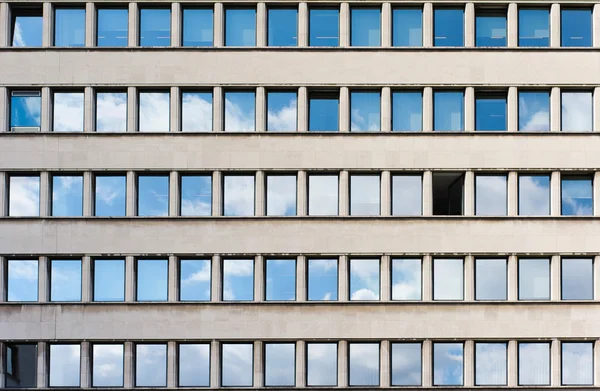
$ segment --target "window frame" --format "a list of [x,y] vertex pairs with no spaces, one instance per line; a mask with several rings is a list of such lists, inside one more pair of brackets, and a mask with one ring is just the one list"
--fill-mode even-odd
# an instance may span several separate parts
[[[177,257],[177,301],[181,302],[192,303],[204,303],[211,302],[213,297],[212,291],[213,285],[213,280],[212,275],[213,271],[214,263],[211,256],[204,257],[200,256],[198,257]],[[181,297],[182,287],[181,289],[182,282],[181,265],[182,261],[205,261],[209,262],[210,273],[209,290],[208,300],[196,300],[182,299]]]
[[[595,131],[595,121],[596,117],[594,107],[594,90],[578,89],[567,89],[561,88],[560,93],[560,132],[569,133],[589,133]],[[590,120],[591,124],[591,130],[583,130],[581,129],[573,131],[574,130],[565,130],[564,122],[565,116],[563,115],[564,107],[563,108],[564,96],[566,94],[581,94],[583,93],[591,95],[591,116]]]
[[[286,89],[268,88],[265,92],[265,117],[266,121],[265,128],[265,132],[278,133],[294,133],[299,131],[298,110],[299,105],[298,94],[298,89]],[[285,93],[294,94],[296,98],[296,103],[295,110],[296,108],[295,125],[295,130],[269,129],[269,93]]]
[[[41,176],[39,172],[24,171],[26,172],[6,172],[6,181],[5,179],[6,187],[6,205],[0,205],[0,208],[4,209],[6,217],[40,217],[41,211]],[[28,215],[10,215],[11,205],[11,178],[24,178],[37,178],[37,184],[38,188],[37,197],[37,215],[30,216]],[[4,185],[0,182],[0,186]]]
[[[474,122],[476,132],[508,132],[508,91],[481,90],[475,92]],[[504,102],[504,130],[498,130],[478,129],[477,125],[478,119],[478,113],[477,106],[478,100],[497,100],[502,99]]]
[[[232,5],[224,4],[222,11],[222,32],[223,34],[222,39],[223,47],[244,48],[258,48],[258,40],[259,34],[258,27],[259,23],[258,18],[258,9],[255,3],[254,5],[250,4],[244,5],[244,3],[240,3]],[[254,45],[227,45],[227,10],[247,11],[254,11]],[[265,22],[265,36],[268,32],[268,26]],[[265,14],[265,21],[267,18]],[[224,102],[222,106],[225,106]],[[268,39],[268,35],[266,38]],[[213,38],[214,41],[214,35]]]
[[[4,281],[6,288],[6,297],[5,302],[10,303],[38,303],[40,300],[39,283],[40,265],[39,258],[33,257],[29,258],[21,257],[6,257],[3,262],[3,265],[5,269],[5,277]],[[11,285],[10,283],[11,279],[10,270],[10,262],[22,262],[32,261],[36,261],[37,274],[35,283],[36,293],[36,300],[9,300],[9,294]]]
[[[432,107],[431,111],[432,119],[432,131],[440,133],[461,133],[466,131],[466,91],[464,88],[460,89],[461,88],[456,89],[450,88],[449,89],[443,88],[434,88],[432,92]],[[436,129],[436,93],[460,93],[462,97],[461,100],[461,123],[460,130]],[[425,116],[425,113],[423,109],[423,116]],[[437,111],[440,111],[438,108]]]
[[[357,47],[361,48],[368,47],[382,47],[383,36],[382,21],[382,10],[381,6],[360,5],[356,5],[356,3],[352,3],[349,7],[348,23],[349,31],[349,47]],[[378,11],[379,15],[379,41],[378,45],[355,45],[352,43],[353,39],[353,26],[355,23],[353,20],[353,16],[355,10],[365,10]]]
[[[306,195],[307,199],[306,200],[307,216],[340,216],[340,172],[313,172],[315,171],[306,173],[307,180],[306,178]],[[337,178],[336,195],[337,202],[336,205],[336,213],[333,215],[311,214],[310,211],[310,176],[316,177],[317,176],[331,177],[335,176]]]
[[[211,90],[200,87],[198,88],[180,88],[179,94],[178,98],[181,109],[181,111],[178,116],[178,120],[179,128],[181,133],[198,134],[211,133],[214,131],[215,113],[214,99],[215,93]],[[184,130],[184,117],[183,113],[184,103],[184,94],[210,94],[211,98],[211,125],[210,130]],[[209,48],[213,46],[207,46],[205,47],[199,47],[202,48]],[[193,48],[199,48],[197,47],[186,46]],[[190,9],[196,9],[195,7]],[[224,109],[224,102],[223,107]]]
[[[30,132],[40,132],[42,125],[43,121],[41,115],[41,109],[42,105],[41,100],[41,90],[29,89],[31,90],[21,89],[10,89],[9,101],[7,105],[10,106],[8,112],[8,121],[9,129],[8,129],[11,133]],[[12,126],[13,118],[12,111],[14,105],[13,100],[14,97],[32,98],[33,97],[39,98],[40,102],[39,108],[40,110],[40,126]]]
[[[307,19],[308,24],[307,35],[307,46],[310,47],[325,48],[340,47],[341,41],[341,25],[340,21],[341,17],[341,11],[339,3],[336,7],[335,3],[334,5],[318,6],[308,6]],[[322,10],[337,11],[338,27],[337,39],[338,43],[336,46],[315,45],[311,45],[311,10]]]
[[[83,48],[86,46],[87,34],[86,28],[87,10],[85,6],[83,6],[71,3],[62,5],[54,6],[52,10],[52,23],[51,21],[52,28],[51,33],[52,43],[51,47],[70,48]],[[80,45],[56,45],[56,31],[58,25],[56,22],[57,19],[56,14],[58,10],[78,10],[83,11],[84,32],[83,33],[83,43]]]
[[[214,8],[209,6],[203,6],[200,2],[199,4],[191,3],[186,3],[181,5],[180,18],[178,22],[180,25],[180,35],[181,47],[196,48],[210,48],[215,47],[215,25],[214,21],[215,19],[215,15]],[[211,36],[212,44],[210,45],[202,46],[198,46],[184,45],[184,32],[185,34],[184,25],[184,16],[185,10],[204,10],[211,11],[212,17],[212,38]],[[224,19],[224,12],[223,14],[223,21]],[[224,33],[223,35],[223,41],[224,39]],[[210,92],[212,93],[212,89]]]
[[[137,89],[136,98],[136,107],[137,111],[136,130],[135,128],[136,133],[146,134],[151,135],[162,135],[171,132],[171,122],[170,120],[172,112],[171,97],[171,93],[169,89]],[[141,96],[144,94],[163,94],[167,95],[168,99],[168,128],[163,130],[142,130],[141,125],[142,118],[141,101]]]
[[[271,47],[278,47],[276,48],[289,47],[294,48],[299,46],[299,9],[298,5],[282,5],[278,4],[272,5],[267,4],[265,16],[266,22],[266,27],[265,31],[266,39],[266,45],[264,46]],[[269,45],[270,29],[270,10],[285,10],[290,11],[292,10],[296,11],[296,45],[283,45],[285,46],[277,45]],[[258,36],[258,30],[257,33]]]
[[[522,7],[518,7],[517,12],[516,28],[517,30],[517,47],[547,48],[551,47],[552,30],[551,11],[549,6],[539,5],[534,4],[530,5],[526,5]],[[548,46],[539,46],[521,45],[521,32],[520,25],[521,21],[521,17],[520,10],[530,10],[547,11],[548,15]]]
[[[464,4],[459,4],[457,5],[448,5],[434,6],[432,10],[432,24],[431,28],[432,34],[432,47],[443,48],[464,48],[466,43],[466,20],[465,13],[466,9]],[[462,45],[436,45],[436,10],[460,10],[462,13]],[[464,124],[464,117],[463,122]]]
[[[382,178],[382,172],[376,171],[357,171],[350,171],[348,174],[348,215],[351,216],[366,217],[370,217],[374,218],[382,215],[383,212],[382,207],[382,194],[381,190]],[[378,197],[378,214],[364,214],[360,213],[354,214],[352,212],[352,177],[378,177],[378,185],[377,189]]]
[[[390,212],[389,210],[391,216],[416,217],[423,216],[424,212],[423,193],[424,193],[423,178],[424,174],[423,172],[401,171],[396,172],[392,171],[390,177],[390,206],[389,204]],[[412,215],[400,214],[394,214],[394,177],[418,177],[420,180],[420,201],[419,214]]]
[[[414,5],[406,4],[408,5],[400,4],[392,4],[391,15],[391,32],[390,43],[391,47],[399,47],[416,48],[423,47],[423,5]],[[394,40],[395,36],[394,32],[395,30],[394,15],[395,10],[416,10],[420,11],[421,15],[421,45],[417,46],[412,46],[394,45]]]
[[[298,176],[298,172],[294,171],[290,172],[284,172],[286,171],[278,172],[264,172],[264,215],[271,217],[287,217],[298,216],[299,212],[298,207],[298,195],[299,191]],[[269,177],[294,177],[295,181],[295,187],[294,196],[295,204],[294,213],[289,215],[283,214],[269,214]]]
[[[50,172],[49,184],[48,185],[49,189],[49,193],[51,201],[49,203],[49,216],[55,217],[74,218],[79,217],[83,217],[84,190],[83,179],[84,181],[84,172],[75,172],[69,171],[65,172],[59,171]],[[59,178],[61,177],[76,177],[81,178],[81,195],[82,199],[81,206],[81,210],[80,214],[74,215],[55,215],[54,198],[54,193],[55,187],[54,182],[55,178]]]
[[[86,124],[85,101],[85,94],[83,90],[79,90],[74,88],[67,89],[52,89],[50,98],[51,102],[50,119],[50,130],[52,133],[69,134],[77,134],[86,132]],[[77,130],[73,131],[69,130],[56,130],[56,94],[80,94],[82,99],[81,114],[81,130]],[[42,124],[42,117],[40,120],[40,124]]]
[[[173,15],[171,7],[162,5],[159,3],[139,3],[137,13],[137,22],[136,47],[141,48],[147,47],[148,48],[167,48],[173,46],[173,41],[171,35],[173,31],[173,26],[172,19]],[[164,46],[146,45],[142,45],[142,20],[143,22],[142,13],[143,10],[163,10],[169,12],[169,44]],[[138,114],[139,112],[139,90],[138,92]],[[182,27],[182,22],[180,22],[180,27]],[[181,11],[181,18],[183,13]],[[139,130],[139,123],[138,125],[138,132]]]
[[[561,5],[560,12],[560,47],[565,47],[588,48],[594,46],[594,33],[595,27],[593,9],[588,6],[584,4],[571,4],[564,6]],[[563,12],[568,11],[575,11],[573,10],[580,11],[585,10],[590,12],[590,46],[565,46],[563,39],[563,29],[564,25],[563,20]]]

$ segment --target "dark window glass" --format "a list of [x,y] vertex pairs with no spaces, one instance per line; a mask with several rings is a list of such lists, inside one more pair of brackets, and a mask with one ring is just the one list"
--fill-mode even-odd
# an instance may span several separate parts
[[128,10],[124,8],[122,9],[106,9],[100,8],[97,12],[97,46],[118,47],[125,47],[128,43]]
[[313,8],[309,10],[309,46],[339,46],[339,9]]
[[507,103],[505,94],[481,94],[476,96],[476,105],[475,109],[476,115],[476,126],[475,130],[480,131],[506,131],[507,129],[506,117],[507,113]]
[[309,96],[309,131],[338,131],[339,121],[339,93],[311,93]]
[[213,46],[213,10],[208,8],[183,8],[183,35],[182,46]]
[[297,37],[298,9],[293,8],[272,8],[268,10],[268,46],[298,46]]
[[37,388],[37,344],[6,344],[6,372],[8,376],[5,376],[5,388]]

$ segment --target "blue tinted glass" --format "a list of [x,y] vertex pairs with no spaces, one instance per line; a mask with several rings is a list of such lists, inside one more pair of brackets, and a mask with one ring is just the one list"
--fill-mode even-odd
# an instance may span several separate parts
[[94,275],[94,290],[93,301],[124,301],[125,281],[125,261],[122,259],[96,259],[94,262],[94,267],[93,271]]
[[309,46],[339,46],[339,9],[309,9]]
[[213,10],[211,9],[196,8],[183,9],[183,37],[182,46],[213,46]]
[[506,130],[506,116],[507,108],[506,97],[496,96],[484,96],[476,98],[476,131],[502,131]]
[[210,216],[212,213],[212,178],[208,175],[185,175],[181,177],[181,216]]
[[434,9],[434,46],[460,47],[464,45],[464,13],[463,9],[445,8]]
[[38,260],[8,260],[7,297],[7,301],[38,301]]
[[325,301],[335,301],[338,297],[338,263],[337,259],[308,259],[308,300]]
[[380,15],[381,11],[379,9],[361,8],[353,8],[351,11],[351,46],[380,46],[381,42],[381,19]]
[[138,209],[138,216],[168,216],[169,192],[169,176],[138,176],[138,201],[137,205]]
[[252,301],[254,297],[254,259],[224,259],[222,264],[223,292],[223,301]]
[[81,293],[82,289],[81,282],[81,260],[51,260],[51,282],[50,301],[81,301]]
[[417,47],[422,46],[422,10],[419,8],[395,8],[392,15],[393,19],[393,38],[392,46]]
[[39,91],[34,91],[30,92],[24,91],[14,91],[11,95],[11,110],[10,127],[40,127],[41,101],[41,95]]
[[128,9],[98,9],[97,18],[97,46],[123,47],[128,45]]
[[422,270],[421,259],[392,259],[392,300],[421,300],[422,294]]
[[186,260],[182,259],[180,262],[180,301],[210,301],[211,295],[211,261],[206,259],[204,260]]
[[339,100],[337,96],[325,95],[317,95],[315,96],[311,96],[309,102],[309,131],[338,131],[338,110]]
[[95,186],[95,216],[125,216],[126,196],[126,176],[97,176]]
[[381,115],[380,111],[381,103],[381,97],[379,92],[352,92],[350,97],[351,109],[351,131],[379,131],[381,124]]
[[561,9],[561,45],[564,47],[592,47],[592,9],[578,8],[576,9]]
[[401,92],[392,92],[392,131],[422,131],[422,94],[420,91],[408,92],[405,91]]
[[518,27],[519,33],[519,46],[526,47],[549,47],[549,34],[550,26],[548,9],[519,9]]
[[549,92],[519,92],[519,130],[524,131],[550,131],[550,96]]
[[182,92],[182,131],[199,132],[208,132],[213,130],[213,117],[212,92]]
[[171,13],[170,9],[161,9],[149,8],[140,10],[140,46],[170,46]]
[[462,131],[464,128],[463,112],[464,114],[464,97],[463,92],[451,91],[436,91],[434,94],[434,131]]
[[505,14],[503,15],[483,13],[476,16],[476,47],[503,47],[507,45],[507,19]]
[[225,46],[256,46],[256,9],[225,9]]
[[81,176],[53,176],[52,189],[52,216],[82,216],[83,206],[83,181]]
[[13,29],[12,44],[13,47],[42,47],[42,23],[43,19],[41,14],[39,15],[29,15],[15,16]]
[[296,261],[293,259],[266,259],[266,300],[292,301],[296,299]]
[[55,92],[53,98],[53,131],[58,132],[82,132],[84,127],[84,92]]
[[136,301],[166,301],[168,293],[168,260],[150,259],[144,260],[137,260],[137,280],[136,284],[137,292]]
[[297,46],[297,9],[276,9],[268,9],[268,46]]
[[127,129],[127,93],[125,92],[120,93],[116,92],[98,92],[96,95],[96,132],[125,132]]
[[55,46],[64,47],[80,47],[85,45],[85,9],[76,9],[58,8],[55,10],[54,43]]
[[267,131],[297,131],[297,92],[267,92]]
[[464,359],[463,354],[463,343],[434,343],[433,350],[434,357],[433,362],[434,371],[433,382],[434,385],[463,385],[463,363]]
[[245,91],[238,91],[234,92],[225,92],[225,131],[244,132],[251,132],[255,130],[255,92]]
[[350,300],[370,301],[379,300],[380,294],[380,259],[350,259]]
[[567,176],[561,180],[562,215],[573,216],[589,216],[593,214],[592,180],[590,177],[580,176],[579,177],[575,176],[571,177]]

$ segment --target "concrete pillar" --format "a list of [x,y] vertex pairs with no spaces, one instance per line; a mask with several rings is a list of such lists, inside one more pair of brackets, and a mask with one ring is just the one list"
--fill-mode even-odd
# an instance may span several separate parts
[[464,344],[464,357],[463,361],[464,369],[464,380],[463,385],[466,387],[470,387],[474,386],[475,368],[474,369],[475,357],[475,352],[474,341],[470,340],[466,340]]
[[422,344],[422,387],[432,387],[433,370],[432,366],[433,362],[433,349],[431,340],[424,340]]
[[257,255],[254,260],[254,301],[261,302],[265,300],[265,276],[264,257],[261,255]]
[[560,88],[556,87],[552,87],[550,94],[550,131],[557,132],[561,131],[561,103]]
[[473,87],[467,87],[465,90],[465,131],[470,132],[475,131],[475,96]]
[[295,387],[306,387],[306,358],[305,360],[306,352],[306,342],[302,340],[298,340],[296,343],[296,347],[295,356],[296,366]]
[[10,38],[11,22],[10,9],[8,3],[4,2],[0,4],[0,47],[7,47],[12,46],[11,37]]
[[133,342],[125,342],[124,345],[124,389],[132,389],[134,386],[134,346]]
[[475,47],[475,5],[471,2],[467,2],[465,8],[464,20],[465,26],[465,31],[464,29],[465,37],[465,47]]
[[49,301],[49,265],[50,261],[49,261],[48,257],[43,256],[39,257],[38,278],[38,300],[41,304]]
[[423,47],[428,48],[433,47],[433,4],[430,2],[425,2],[423,8],[423,23],[422,27],[423,35]]
[[168,341],[167,344],[167,388],[173,388],[177,387],[177,367],[178,369],[177,360],[177,341]]
[[[381,95],[381,132],[390,132],[392,129],[392,112],[391,91],[390,87],[383,87]],[[390,3],[384,3],[384,8],[386,7],[385,5]]]
[[[127,132],[137,132],[138,128],[138,114],[139,112],[137,102],[138,101],[137,88],[135,87],[128,87],[127,90]],[[130,19],[131,17],[131,9],[130,11]],[[137,4],[135,3],[129,3],[132,4]]]
[[309,15],[308,6],[306,2],[299,2],[298,21],[298,47],[307,47],[308,45],[309,20]]
[[213,255],[211,262],[211,302],[218,302],[222,300],[222,279],[221,274],[222,270],[221,263],[221,257],[218,255]]
[[[7,301],[7,291],[8,277],[7,262],[6,257],[0,256],[0,303]],[[2,345],[0,345],[0,357],[2,354]],[[0,365],[0,370],[5,367]]]
[[92,353],[92,349],[89,341],[81,341],[81,347],[80,378],[80,388],[87,388],[91,387],[92,383],[92,359],[91,355]]
[[561,279],[560,274],[561,266],[560,268],[561,260],[560,255],[553,255],[550,259],[550,280],[551,294],[550,299],[553,301],[561,301]]
[[85,47],[92,47],[96,46],[96,15],[95,4],[91,2],[86,3],[85,18],[86,21],[85,26]]
[[214,171],[212,174],[212,216],[222,216],[223,212],[223,208],[222,205],[223,201],[222,186],[222,173],[219,171]]
[[[347,255],[343,255],[339,257],[338,270],[338,301],[343,302],[349,301],[349,276],[348,265],[349,261]],[[340,386],[340,384],[337,385]]]
[[[593,95],[593,132],[600,132],[600,87],[595,87]],[[598,9],[598,14],[600,14],[600,4],[596,4],[594,8],[595,10]],[[600,26],[600,20],[599,20],[596,26]],[[597,28],[596,31],[600,31],[600,28]],[[599,18],[600,19],[600,15]]]
[[85,171],[83,174],[83,216],[94,216],[94,199],[93,178],[93,174],[89,171]]
[[210,387],[215,389],[220,387],[221,371],[220,360],[220,352],[221,350],[219,342],[213,339],[210,343]]
[[340,47],[350,47],[350,8],[348,3],[345,2],[340,4],[340,11],[339,18],[340,16],[339,25],[339,31],[340,37],[339,41]]
[[391,261],[389,255],[382,255],[380,263],[380,279],[381,283],[380,292],[380,301],[391,301]]
[[51,191],[52,193],[51,184],[51,178],[50,173],[46,171],[42,171],[40,174],[40,217],[46,217],[51,215]]
[[392,12],[391,3],[385,1],[382,5],[381,22],[381,47],[392,47]]
[[422,277],[423,290],[422,291],[423,295],[422,299],[427,302],[432,301],[433,295],[432,296],[433,288],[433,278],[432,265],[433,263],[431,255],[424,255],[422,261],[423,262],[422,269],[423,276]]
[[297,174],[297,207],[296,214],[299,216],[306,216],[307,214],[308,205],[307,176],[307,171],[300,170]]
[[36,376],[37,383],[37,388],[47,388],[49,384],[48,377],[49,373],[49,348],[47,342],[37,342],[37,378]]
[[425,216],[431,216],[433,213],[433,201],[432,178],[432,171],[423,171],[422,188],[422,209],[423,207],[422,214]]
[[134,2],[130,2],[128,12],[128,47],[137,47],[139,43],[139,16],[138,3]]
[[560,23],[561,25],[560,10],[560,4],[556,3],[551,4],[550,11],[550,47],[561,47],[561,28]]
[[255,216],[265,216],[266,212],[266,180],[265,176],[264,171],[257,171],[255,179]]
[[213,132],[220,132],[224,131],[224,125],[223,127],[224,119],[224,111],[223,94],[222,87],[214,87],[213,92]]
[[518,344],[516,340],[508,341],[507,352],[507,386],[514,387],[518,385]]
[[93,280],[92,265],[92,261],[90,256],[82,256],[82,277],[81,275],[82,282],[82,302],[84,303],[93,301]]
[[125,302],[132,302],[136,301],[136,291],[135,258],[132,256],[126,256],[125,259]]
[[349,175],[348,171],[340,171],[339,178],[339,190],[338,194],[339,198],[339,216],[349,216]]
[[517,172],[512,171],[508,173],[507,186],[507,196],[508,216],[518,216],[518,176]]
[[390,371],[390,360],[391,354],[390,349],[391,349],[389,340],[383,340],[380,344],[380,377],[379,386],[385,388],[390,387],[391,380]]
[[171,171],[169,177],[169,216],[178,216],[180,211],[180,194],[179,182],[180,184],[179,172],[175,171]]
[[518,9],[516,3],[508,3],[507,22],[507,43],[509,48],[513,48],[518,46]]
[[308,96],[306,87],[299,87],[298,91],[297,112],[298,119],[297,128],[298,132],[308,132]]
[[[85,87],[84,90],[84,132],[91,132],[95,131],[95,107],[94,90],[90,87]],[[88,5],[91,4],[93,3],[88,3]]]
[[[267,129],[267,115],[266,98],[265,87],[257,87],[256,92],[256,121],[255,128],[257,132],[265,132]],[[259,5],[262,4],[264,5],[264,3],[259,3]]]
[[464,212],[463,210],[465,216],[471,216],[475,215],[475,176],[473,171],[466,171],[464,178]]
[[133,171],[128,171],[126,174],[126,216],[130,217],[132,216],[136,216],[137,212],[137,200],[136,177],[136,173]]
[[337,362],[338,375],[337,388],[344,388],[348,386],[348,341],[339,341],[338,344],[338,364]]
[[50,88],[44,86],[41,90],[41,105],[40,128],[41,132],[50,132],[52,128],[52,98]]
[[224,12],[222,3],[214,3],[214,47],[224,47]]
[[509,87],[508,91],[507,100],[507,132],[518,132],[518,92],[517,87]]
[[263,2],[259,2],[257,5],[256,35],[257,47],[263,47],[267,46],[267,15],[266,4]]
[[339,106],[339,132],[350,132],[350,95],[348,87],[340,87]]
[[305,302],[307,299],[307,263],[306,256],[302,255],[297,257],[296,278],[296,301],[301,302]]
[[[593,35],[593,47],[600,47],[600,29],[597,27],[600,26],[600,4],[598,3],[597,3],[593,5],[593,20],[592,25],[595,26],[592,33]],[[599,380],[595,375],[594,379],[598,379],[597,381],[600,383],[600,378]],[[597,362],[599,361],[594,361]]]
[[465,290],[464,295],[465,301],[475,301],[475,263],[473,255],[466,255],[464,262],[464,288]]
[[423,91],[423,132],[433,132],[433,89],[430,87],[425,87]]
[[8,216],[8,175],[4,172],[0,172],[0,217]]
[[44,2],[42,8],[43,19],[42,24],[42,30],[43,28],[42,37],[42,47],[49,47],[53,46],[54,42],[53,37],[53,19],[54,19],[52,3]]
[[253,380],[253,388],[260,388],[264,386],[264,382],[263,375],[264,371],[263,352],[263,345],[262,341],[254,341],[253,346],[254,365]]
[[[10,116],[9,112],[10,108],[10,101],[9,92],[8,88],[4,87],[0,87],[0,133],[10,131]],[[2,5],[6,6],[6,3],[0,3],[0,9]]]
[[391,174],[389,170],[385,170],[381,172],[380,189],[380,195],[381,199],[380,210],[380,216],[391,216],[391,206],[392,202],[391,197]]
[[174,255],[170,255],[168,261],[168,302],[177,302],[179,298],[179,293],[178,295],[179,290],[178,277],[179,276],[178,269],[178,257]]
[[[181,93],[179,87],[171,87],[170,90],[170,132],[181,132]],[[179,6],[179,3],[174,3],[173,6],[176,4]]]
[[551,368],[550,372],[551,376],[551,381],[550,386],[557,387],[561,385],[561,360],[560,349],[561,351],[560,341],[557,339],[553,339],[550,344],[550,362]]
[[[179,47],[183,44],[181,42],[182,40],[182,18],[181,3],[172,3],[171,6],[171,39],[170,39],[172,47]],[[173,105],[172,110],[173,112]]]
[[516,255],[509,255],[507,262],[507,297],[508,301],[514,301],[518,300],[518,259]]
[[561,175],[559,171],[555,171],[551,173],[550,184],[550,188],[551,192],[550,196],[551,208],[551,216],[561,216]]

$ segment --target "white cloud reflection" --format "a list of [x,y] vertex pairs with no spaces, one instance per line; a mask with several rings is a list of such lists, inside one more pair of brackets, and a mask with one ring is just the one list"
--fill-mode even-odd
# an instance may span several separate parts
[[9,216],[39,216],[40,198],[40,177],[11,176],[9,180]]
[[561,98],[562,101],[561,106],[562,131],[573,132],[588,132],[593,130],[593,101],[591,92],[563,92]]
[[54,94],[53,132],[82,132],[84,127],[84,93],[57,93]]

